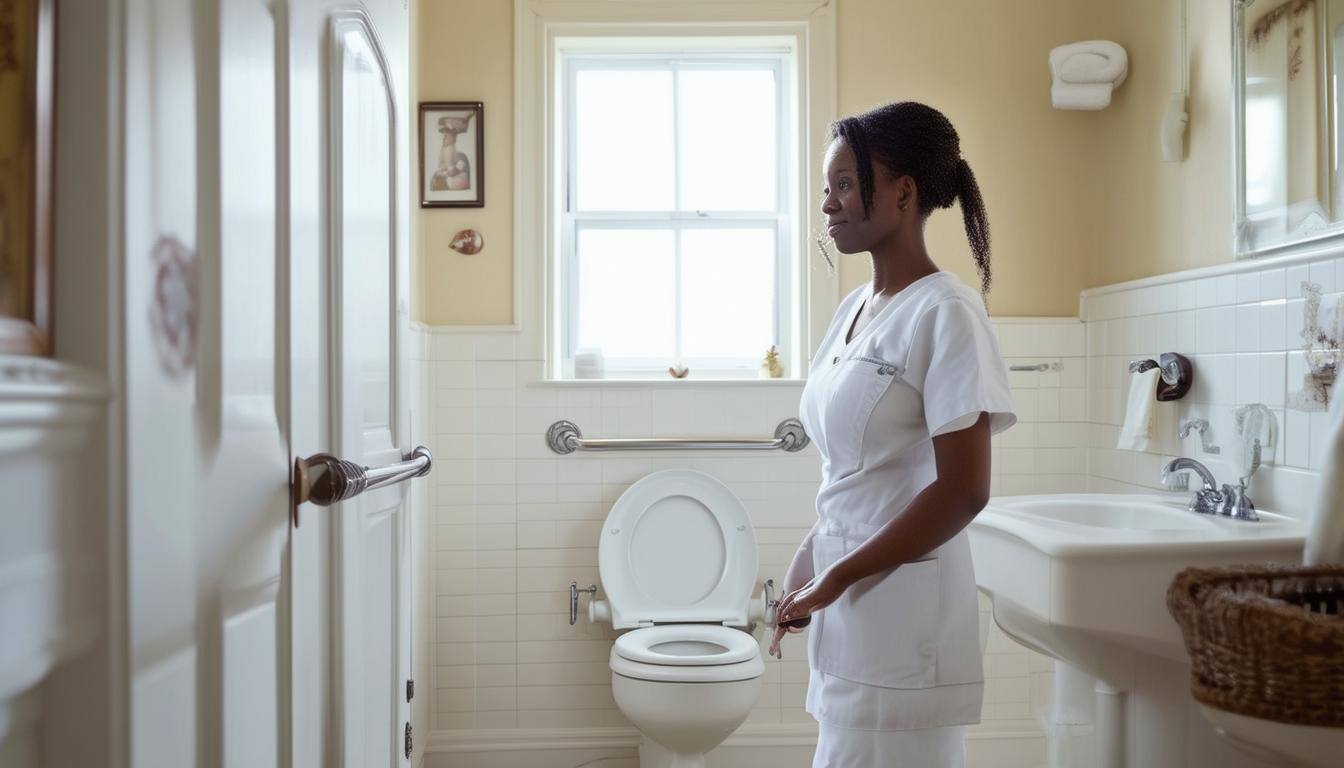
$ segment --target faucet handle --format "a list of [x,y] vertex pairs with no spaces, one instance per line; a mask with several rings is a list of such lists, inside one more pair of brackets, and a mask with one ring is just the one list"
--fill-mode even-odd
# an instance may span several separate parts
[[1221,503],[1219,507],[1219,514],[1241,520],[1253,522],[1260,520],[1253,504],[1246,492],[1246,477],[1235,487],[1225,483],[1223,487]]

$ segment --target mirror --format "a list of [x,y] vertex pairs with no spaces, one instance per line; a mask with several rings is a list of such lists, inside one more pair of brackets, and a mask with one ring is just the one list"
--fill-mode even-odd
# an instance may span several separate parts
[[1335,114],[1339,98],[1339,76],[1344,70],[1344,0],[1233,0],[1235,102],[1237,161],[1236,251],[1239,257],[1258,255],[1292,245],[1344,235],[1344,206],[1340,206],[1344,182],[1338,160],[1343,133]]

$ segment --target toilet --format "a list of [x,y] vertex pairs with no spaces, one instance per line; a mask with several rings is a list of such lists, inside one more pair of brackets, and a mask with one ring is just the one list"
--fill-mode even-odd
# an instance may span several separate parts
[[590,622],[609,621],[617,630],[630,630],[617,637],[610,655],[613,693],[618,709],[641,731],[640,762],[641,768],[698,768],[705,765],[704,756],[741,725],[757,701],[764,667],[758,640],[746,630],[750,622],[765,618],[765,601],[751,599],[757,573],[757,550],[753,527],[740,500],[715,477],[693,470],[665,470],[649,474],[627,489],[611,508],[599,536],[599,571],[604,600],[592,600],[588,608]]

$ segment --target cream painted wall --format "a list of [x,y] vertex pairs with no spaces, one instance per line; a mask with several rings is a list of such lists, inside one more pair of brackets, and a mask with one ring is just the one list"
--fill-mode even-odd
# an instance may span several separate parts
[[[485,147],[485,207],[462,209],[419,209],[418,174],[414,199],[419,248],[415,256],[420,277],[413,317],[431,325],[507,325],[513,322],[513,91],[513,3],[509,0],[418,0],[414,22],[418,46],[416,103],[407,114],[418,115],[418,101],[480,101],[484,103]],[[465,227],[477,228],[484,236],[484,250],[472,256],[461,255],[447,247],[454,233]]]
[[1187,156],[1181,163],[1162,163],[1158,136],[1167,98],[1179,81],[1176,0],[1132,0],[1111,8],[1104,23],[1105,32],[1128,49],[1131,62],[1131,78],[1118,90],[1111,108],[1100,114],[1090,153],[1101,161],[1095,183],[1101,192],[1095,216],[1095,244],[1079,254],[1091,262],[1086,281],[1089,287],[1232,261],[1232,248],[1230,3],[1226,0],[1188,0],[1188,50],[1190,86]]
[[[838,106],[843,115],[902,98],[926,101],[947,113],[963,137],[963,150],[981,183],[992,227],[995,284],[990,307],[994,315],[1075,315],[1080,291],[1087,287],[1230,260],[1229,9],[1226,0],[1190,0],[1191,115],[1188,157],[1180,164],[1161,163],[1157,135],[1167,96],[1175,81],[1175,0],[1036,0],[1013,3],[984,0],[896,3],[889,0],[837,0]],[[418,100],[468,99],[486,102],[486,208],[458,210],[417,210],[420,244],[417,318],[432,325],[483,325],[512,323],[512,4],[504,0],[420,0],[417,23],[419,37]],[[1107,111],[1058,112],[1050,107],[1047,52],[1057,44],[1098,37],[1117,40],[1131,52],[1131,73]],[[974,285],[975,277],[959,209],[936,212],[928,224],[928,243],[938,263]],[[465,226],[480,228],[487,248],[474,256],[460,256],[446,247],[453,232]],[[859,254],[840,260],[840,285],[845,292],[870,278],[868,257]]]

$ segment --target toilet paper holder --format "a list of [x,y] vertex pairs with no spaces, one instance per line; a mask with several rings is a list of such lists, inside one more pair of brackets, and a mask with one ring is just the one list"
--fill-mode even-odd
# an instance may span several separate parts
[[1144,359],[1131,361],[1128,368],[1131,373],[1139,373],[1155,368],[1160,368],[1160,380],[1156,388],[1156,400],[1161,401],[1169,401],[1181,399],[1189,390],[1193,381],[1193,366],[1189,359],[1179,353],[1169,352],[1160,354],[1160,363],[1151,359]]
[[590,602],[596,597],[597,588],[595,584],[583,589],[577,588],[577,581],[572,581],[570,587],[570,625],[573,626],[577,623],[579,596],[580,593],[588,593]]

